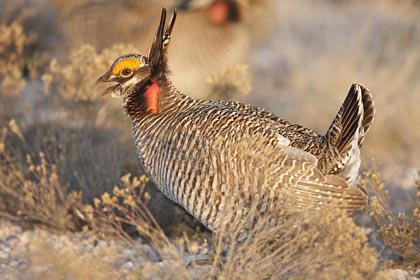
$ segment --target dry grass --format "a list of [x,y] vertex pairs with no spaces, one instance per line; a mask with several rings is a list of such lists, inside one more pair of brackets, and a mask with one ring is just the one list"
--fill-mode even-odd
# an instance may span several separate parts
[[[32,240],[28,256],[30,263],[29,271],[25,273],[30,273],[33,279],[78,279],[82,280],[99,279],[118,279],[118,274],[111,266],[111,260],[116,258],[116,252],[111,249],[109,249],[103,252],[102,256],[103,257],[91,254],[82,254],[70,246],[67,247],[57,246],[41,239]],[[108,261],[105,261],[105,255]]]
[[[21,130],[17,124],[12,120],[9,125],[2,128],[2,135],[0,142],[2,153],[1,161],[3,171],[15,177],[21,173],[28,177],[30,172],[27,161],[28,156],[36,160],[41,152],[49,165],[54,165],[61,184],[66,185],[72,190],[83,191],[86,198],[90,200],[99,195],[104,190],[110,190],[124,172],[125,164],[131,165],[130,156],[124,159],[119,148],[121,142],[114,133],[107,130],[90,127],[67,127],[52,123],[32,125]],[[97,163],[88,169],[85,164],[93,160]],[[103,187],[97,189],[98,184]]]
[[[291,216],[283,211],[273,212],[264,216],[253,229],[248,232],[247,237],[237,241],[243,234],[241,228],[229,234],[230,239],[226,239],[226,232],[221,232],[215,237],[216,243],[210,253],[214,258],[210,275],[222,279],[309,279],[322,275],[323,279],[347,278],[352,279],[372,279],[377,276],[381,279],[385,279],[386,273],[378,273],[378,262],[374,249],[367,247],[367,239],[362,228],[356,226],[351,218],[344,212],[331,208],[326,208],[320,211]],[[142,236],[147,236],[163,260],[174,260],[181,263],[179,247],[169,241],[150,216],[148,210],[133,192],[141,183],[135,179],[130,180],[126,176],[126,189],[114,189],[114,195],[105,195],[95,203],[94,209],[90,208],[87,212],[91,215],[89,219],[94,222],[93,228],[104,236],[120,236],[127,240],[131,240],[124,229],[123,225],[129,225],[136,229]],[[183,279],[185,277],[149,264],[154,273],[166,278]],[[220,261],[219,254],[225,249],[228,255],[225,261]],[[273,219],[284,221],[274,226],[269,226]],[[199,266],[193,262],[192,268]],[[181,264],[180,270],[186,272]],[[134,205],[133,201],[141,202]]]
[[413,208],[410,213],[394,213],[389,204],[389,198],[388,191],[384,189],[384,184],[380,177],[380,174],[376,172],[366,172],[362,182],[367,189],[371,191],[372,196],[369,214],[376,226],[379,234],[383,240],[383,242],[401,256],[403,261],[416,266],[420,265],[420,181],[416,181],[417,189],[417,199],[414,210]]
[[57,59],[53,59],[50,64],[47,72],[42,76],[45,86],[45,91],[50,94],[58,94],[61,101],[84,102],[84,101],[99,102],[101,96],[95,87],[95,82],[98,77],[98,73],[104,73],[108,70],[110,63],[123,53],[130,53],[130,50],[134,50],[134,46],[116,45],[99,53],[90,45],[84,45],[71,51],[65,61],[59,63]]
[[130,46],[116,45],[99,52],[89,45],[84,45],[71,50],[68,56],[61,61],[55,58],[50,63],[48,68],[42,76],[44,97],[52,108],[59,113],[66,123],[82,123],[85,125],[93,125],[99,127],[111,127],[114,129],[119,127],[121,122],[127,123],[119,107],[116,103],[100,95],[100,88],[95,87],[95,82],[99,76],[107,71],[111,63],[119,56],[123,53],[128,53],[135,49]]
[[[366,238],[362,229],[355,225],[351,218],[341,211],[325,211],[290,217],[285,222],[274,227],[258,227],[250,234],[253,238],[248,238],[239,243],[233,243],[227,244],[228,254],[226,261],[221,262],[217,255],[220,251],[219,247],[210,252],[215,255],[214,261],[210,266],[210,275],[195,273],[196,279],[206,279],[210,276],[219,279],[309,279],[313,278],[332,279],[391,279],[386,272],[378,272],[378,264],[374,250],[366,246]],[[48,276],[61,277],[74,277],[78,279],[92,279],[95,274],[95,279],[121,279],[124,275],[116,273],[112,265],[118,257],[117,251],[113,247],[97,250],[93,252],[83,252],[72,246],[61,246],[38,238],[31,241],[30,250],[28,256],[30,261],[28,271],[39,279],[43,279]],[[189,279],[188,272],[182,262],[181,258],[182,250],[172,244],[170,249],[166,250],[161,263],[147,262],[130,273],[132,279],[152,279],[156,277],[164,279]],[[262,222],[267,224],[269,219],[277,218],[284,213],[277,212],[265,217]],[[193,263],[189,269],[195,270],[199,268],[198,264]],[[134,247],[139,255],[144,253],[141,248]]]
[[159,242],[157,248],[164,248],[170,244],[159,225],[147,207],[147,202],[151,199],[151,195],[146,190],[147,177],[144,175],[139,178],[135,177],[132,178],[131,174],[127,174],[121,178],[122,188],[115,186],[111,194],[105,193],[99,198],[95,198],[93,207],[88,204],[84,210],[88,222],[93,231],[104,237],[116,237],[129,242],[133,240],[126,230],[136,231],[141,236],[150,241],[154,240]]
[[[137,245],[132,236],[139,236],[148,242],[156,255],[157,258],[168,263],[164,266],[157,266],[151,263],[145,263],[145,267],[137,272],[140,278],[144,277],[149,278],[148,274],[156,277],[168,279],[187,279],[187,273],[182,261],[183,253],[182,247],[183,239],[176,241],[171,241],[164,232],[150,211],[147,205],[152,197],[146,190],[147,177],[144,175],[139,178],[128,174],[121,178],[122,188],[115,186],[111,194],[105,193],[99,198],[94,200],[94,205],[85,205],[84,212],[89,229],[96,233],[101,238],[107,239],[112,238],[123,241],[133,246]],[[142,254],[141,250],[138,254]]]
[[18,100],[23,94],[23,90],[26,84],[23,75],[23,61],[21,58],[23,54],[25,46],[27,46],[30,42],[29,36],[25,33],[22,25],[16,21],[15,21],[10,24],[3,24],[0,20],[0,92],[1,96],[0,109],[0,125],[3,124],[2,120],[5,116],[17,111],[20,109],[18,105]]
[[213,75],[206,80],[211,86],[211,94],[207,97],[216,100],[221,99],[232,99],[236,95],[240,94],[244,95],[248,95],[251,90],[251,78],[249,74],[249,70],[247,65],[233,65],[235,66],[226,67],[219,72]]
[[24,86],[26,85],[22,75],[23,61],[19,58],[22,56],[24,48],[30,41],[29,37],[24,33],[23,26],[16,22],[9,25],[0,25],[0,63],[2,66],[0,69],[0,89],[5,95],[9,97],[17,94],[21,94]]
[[274,227],[258,227],[251,234],[253,238],[249,238],[240,243],[231,243],[228,247],[228,257],[220,274],[220,279],[312,279],[320,277],[324,279],[373,279],[377,271],[377,262],[376,255],[373,249],[367,247],[367,239],[362,228],[355,225],[351,218],[343,212],[331,208],[311,213],[301,214],[284,219],[284,213],[273,213],[269,218],[282,218],[284,222]]
[[22,162],[16,160],[16,155],[10,152],[6,139],[9,128],[17,141],[25,141],[24,136],[21,130],[13,119],[8,127],[4,127],[0,136],[0,199],[2,203],[1,213],[7,217],[11,215],[16,218],[18,216],[36,223],[41,223],[50,227],[62,230],[75,230],[81,227],[77,221],[76,214],[82,205],[81,194],[77,192],[68,192],[68,188],[60,183],[59,176],[55,165],[47,161],[44,153],[40,152],[37,158],[33,159],[31,155],[27,155],[26,160],[26,166],[21,166]]

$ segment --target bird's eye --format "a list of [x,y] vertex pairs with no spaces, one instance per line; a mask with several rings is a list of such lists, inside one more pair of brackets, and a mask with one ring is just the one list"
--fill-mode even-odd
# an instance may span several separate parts
[[121,75],[125,77],[126,77],[132,74],[132,70],[128,68],[123,68],[125,69],[121,70]]

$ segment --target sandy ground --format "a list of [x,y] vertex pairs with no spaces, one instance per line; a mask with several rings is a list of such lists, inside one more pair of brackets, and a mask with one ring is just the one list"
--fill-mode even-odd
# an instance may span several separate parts
[[[120,242],[100,240],[90,233],[55,233],[48,230],[36,229],[25,230],[20,227],[4,221],[0,221],[0,279],[56,279],[93,279],[137,279],[141,276],[147,279],[156,279],[161,277],[163,271],[180,266],[180,273],[186,272],[191,279],[199,279],[205,277],[209,272],[211,267],[207,265],[185,268],[190,259],[188,254],[184,254],[182,260],[171,256],[163,256],[163,260],[158,258],[150,246],[145,244],[140,238],[130,245]],[[192,257],[198,258],[205,257],[201,254],[197,254]]]
[[[182,260],[169,256],[165,256],[163,261],[156,256],[151,248],[139,239],[132,245],[111,241],[100,240],[90,233],[55,233],[40,229],[28,230],[4,221],[0,221],[0,279],[20,279],[24,280],[28,279],[139,279],[161,279],[163,275],[169,276],[177,270],[180,277],[183,273],[191,279],[204,279],[212,269],[209,264],[193,266],[186,268],[190,255],[184,254]],[[413,280],[420,279],[420,269],[409,271],[398,269],[392,269],[388,271],[393,280]],[[191,256],[197,259],[204,256],[202,253]]]

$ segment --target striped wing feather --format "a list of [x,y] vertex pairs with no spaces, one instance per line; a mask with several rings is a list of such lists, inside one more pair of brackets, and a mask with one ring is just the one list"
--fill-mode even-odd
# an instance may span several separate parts
[[[294,172],[301,174],[296,181],[286,184],[283,192],[288,196],[288,210],[299,210],[311,208],[317,208],[328,205],[334,205],[346,209],[361,209],[367,205],[367,196],[362,190],[355,186],[349,184],[343,179],[335,175],[323,175],[316,167],[317,161],[315,157],[310,154],[294,148],[288,147],[282,147],[288,160],[288,164],[294,166]],[[280,175],[280,179],[285,180]]]

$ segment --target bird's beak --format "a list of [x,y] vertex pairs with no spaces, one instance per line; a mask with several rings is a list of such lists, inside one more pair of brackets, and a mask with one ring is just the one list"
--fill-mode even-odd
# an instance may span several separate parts
[[96,82],[95,84],[96,86],[107,82],[110,82],[109,77],[110,79],[109,75],[110,77],[109,73],[106,73],[100,77]]
[[[116,84],[109,87],[102,91],[101,95],[103,96],[108,94],[111,93],[111,96],[114,97],[120,97],[121,95],[121,88],[120,84]],[[100,85],[104,83],[113,82],[115,82],[115,77],[109,72],[107,72],[98,79],[95,84],[96,86]]]

